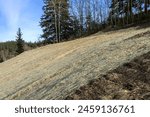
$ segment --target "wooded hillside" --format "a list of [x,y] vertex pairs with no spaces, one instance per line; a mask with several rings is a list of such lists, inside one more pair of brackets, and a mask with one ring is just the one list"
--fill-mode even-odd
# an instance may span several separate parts
[[4,42],[2,43],[1,41],[0,46],[0,62],[2,62],[15,56],[16,54],[16,47],[17,49],[16,42],[14,41],[10,41],[8,42]]
[[43,0],[44,2],[43,11],[43,15],[42,15],[40,24],[43,30],[43,34],[41,36],[45,41],[45,43],[55,43],[73,39],[77,37],[80,37],[89,35],[97,32],[106,28],[120,28],[129,26],[135,24],[137,24],[150,21],[150,0]]

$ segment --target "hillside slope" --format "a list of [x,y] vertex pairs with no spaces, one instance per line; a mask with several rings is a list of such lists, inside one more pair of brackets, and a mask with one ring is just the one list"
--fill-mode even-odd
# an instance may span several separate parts
[[104,75],[99,77],[98,79],[94,79],[90,81],[87,85],[85,85],[74,91],[68,96],[67,95],[66,99],[79,100],[86,100],[84,99],[93,100],[118,100],[150,100],[150,52],[147,53],[142,55],[134,58],[134,59],[129,62],[125,63],[122,65],[113,70],[110,71]]
[[150,27],[144,28],[135,27],[133,28],[123,29],[118,31],[114,31],[96,34],[92,36],[81,39],[78,39],[73,41],[56,44],[50,45],[33,50],[25,52],[18,56],[3,63],[0,63],[0,99],[64,99],[73,91],[88,83],[90,80],[99,78],[101,74],[102,75],[126,62],[130,61],[134,58],[150,51]]

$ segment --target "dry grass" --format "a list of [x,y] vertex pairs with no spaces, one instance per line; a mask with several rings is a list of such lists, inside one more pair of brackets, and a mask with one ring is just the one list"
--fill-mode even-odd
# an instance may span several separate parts
[[85,99],[92,100],[90,99],[99,100],[107,99],[112,100],[137,100],[149,100],[150,98],[150,52],[149,52],[145,54],[137,57],[131,61],[122,65],[115,69],[111,71],[110,71],[104,75],[99,77],[98,79],[91,80],[88,84],[81,87],[66,98],[66,99],[81,100]]
[[139,29],[135,28],[130,28],[117,31],[114,31],[96,34],[88,37],[58,44],[50,45],[26,52],[16,57],[5,62],[0,64],[0,99],[63,99],[73,91],[86,84],[93,79],[97,79],[100,74],[104,74],[109,71],[130,60],[137,56],[142,55],[150,50],[150,36],[144,35],[139,37],[134,36],[150,31],[150,28]]

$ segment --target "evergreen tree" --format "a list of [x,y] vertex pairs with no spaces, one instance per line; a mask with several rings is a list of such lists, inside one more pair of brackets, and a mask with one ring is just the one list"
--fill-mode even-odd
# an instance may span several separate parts
[[[112,23],[110,24],[115,25],[124,25],[122,26],[135,23],[139,22],[138,23],[146,19],[150,19],[147,17],[149,17],[148,10],[149,7],[147,6],[150,6],[150,2],[149,2],[150,0],[111,0],[112,2],[111,6],[111,10],[110,14],[109,19],[112,18]],[[120,21],[121,20],[123,21]]]
[[69,0],[59,0],[59,16],[60,16],[59,20],[60,26],[59,24],[60,28],[59,26],[60,30],[59,31],[60,35],[60,38],[59,36],[60,41],[68,40],[72,35],[74,35],[75,32],[74,27],[76,27],[76,25],[74,25],[74,22],[76,22],[76,19],[74,19],[70,16],[69,11]]
[[24,40],[22,39],[22,35],[23,35],[20,28],[19,27],[17,34],[16,40],[17,44],[17,49],[16,50],[17,54],[22,54],[20,53],[24,52]]
[[62,41],[70,38],[70,37],[73,33],[74,29],[73,28],[73,21],[70,16],[69,13],[69,4],[68,0],[44,0],[44,4],[43,8],[44,14],[42,15],[40,24],[43,30],[43,33],[41,37],[45,39],[47,43],[53,43]]
[[45,41],[44,39],[45,43],[52,43],[56,40],[58,36],[57,37],[57,33],[56,29],[57,29],[55,26],[55,12],[53,8],[52,0],[43,0],[44,4],[43,9],[44,14],[42,15],[40,25],[41,26],[43,30],[43,34],[40,36],[45,39]]

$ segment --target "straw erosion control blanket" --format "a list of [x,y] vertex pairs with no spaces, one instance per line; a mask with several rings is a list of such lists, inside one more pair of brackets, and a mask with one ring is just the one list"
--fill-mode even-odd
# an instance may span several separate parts
[[141,28],[139,27],[131,27],[133,28],[124,29],[116,31],[104,32],[100,32],[94,35],[87,37],[67,42],[45,46],[29,51],[25,52],[18,56],[0,64],[0,99],[64,99],[73,92],[83,86],[89,83],[91,80],[100,78],[100,76],[105,74],[110,71],[125,63],[130,61],[134,58],[150,51],[150,27]]

